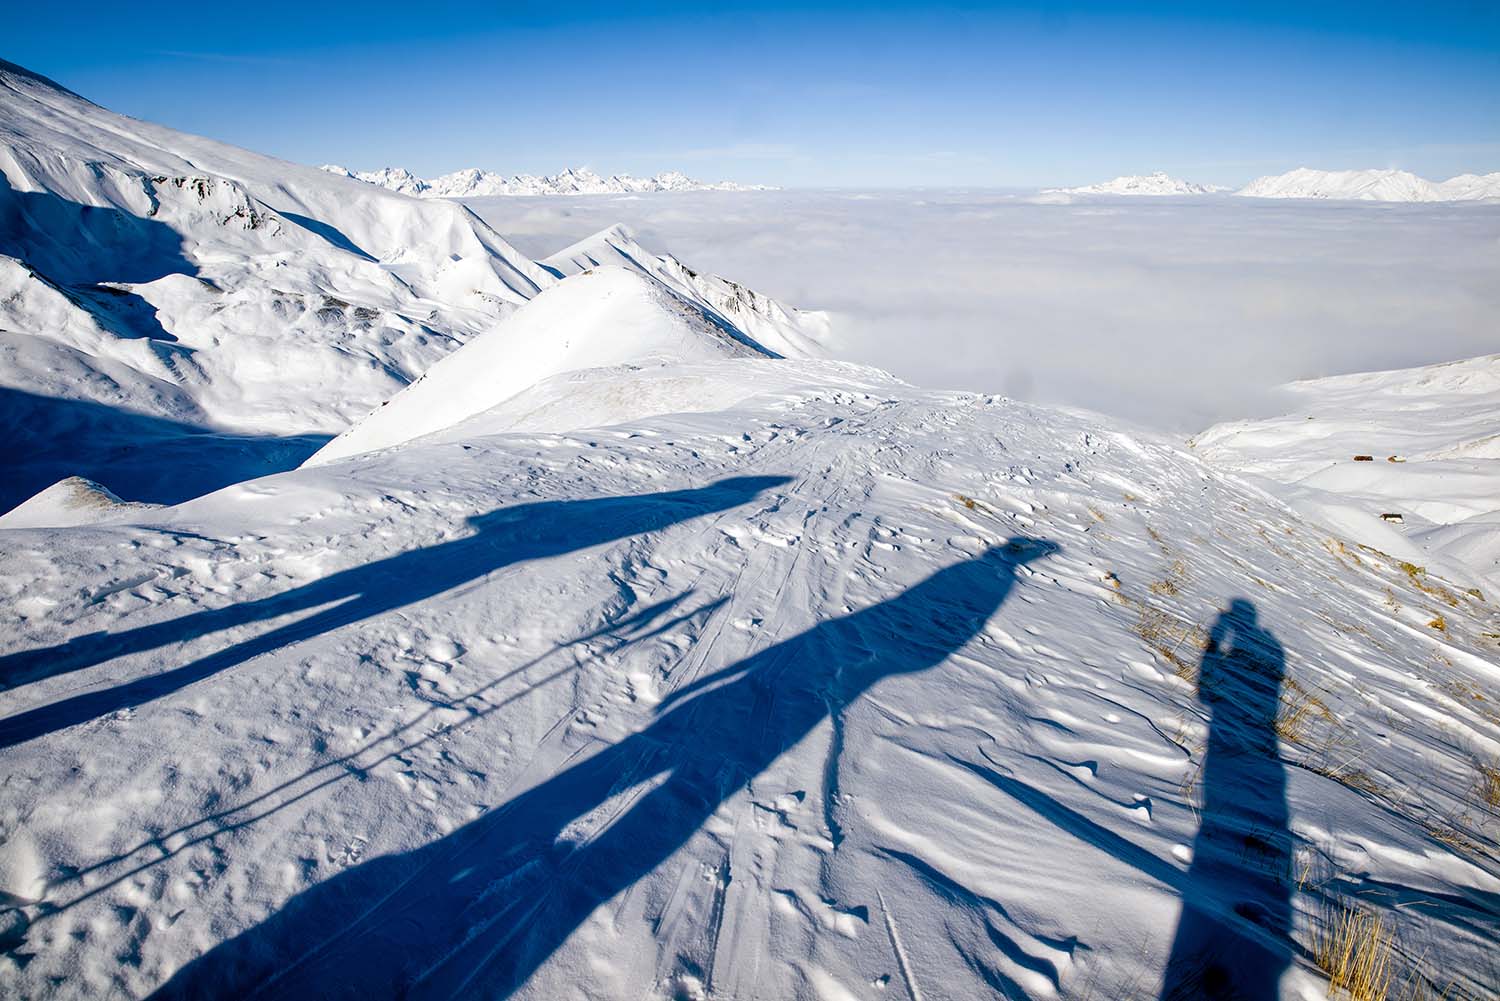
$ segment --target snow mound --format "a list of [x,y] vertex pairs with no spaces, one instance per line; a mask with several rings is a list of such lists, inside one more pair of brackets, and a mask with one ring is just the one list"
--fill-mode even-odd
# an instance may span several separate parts
[[1239,196],[1267,198],[1308,198],[1400,202],[1468,201],[1500,198],[1500,173],[1485,175],[1465,174],[1440,183],[1425,179],[1407,171],[1391,169],[1377,169],[1330,171],[1307,168],[1298,168],[1283,174],[1258,178],[1237,192]]
[[715,191],[761,191],[778,189],[763,185],[745,185],[727,181],[712,183],[696,180],[679,171],[667,171],[651,177],[612,175],[605,177],[586,167],[570,168],[558,174],[541,176],[522,174],[511,176],[477,168],[467,168],[429,179],[420,178],[407,169],[388,167],[377,170],[357,172],[338,165],[324,165],[320,169],[344,177],[353,178],[413,196],[436,198],[466,198],[470,197],[623,194],[650,192]]
[[543,263],[560,275],[571,275],[605,265],[622,266],[652,278],[678,295],[695,302],[768,349],[784,357],[819,357],[825,354],[822,344],[828,338],[832,320],[827,312],[799,310],[722,277],[697,273],[670,255],[655,255],[640,245],[626,227],[617,224],[547,257]]
[[565,279],[510,316],[506,321],[441,361],[417,381],[328,444],[308,461],[310,466],[393,445],[436,432],[497,405],[548,377],[573,370],[620,365],[648,366],[709,359],[777,356],[703,308],[678,296],[648,276],[624,267],[606,266]]
[[97,523],[124,514],[155,509],[160,506],[124,501],[102,485],[83,477],[71,476],[52,485],[0,517],[0,528],[64,527]]
[[1197,452],[1216,464],[1261,477],[1311,517],[1333,524],[1351,537],[1416,564],[1443,567],[1450,576],[1479,577],[1500,591],[1500,386],[1500,354],[1451,363],[1301,381],[1284,388],[1298,404],[1296,412],[1273,419],[1224,423],[1195,437]]
[[1170,176],[1164,172],[1159,171],[1148,175],[1121,176],[1109,181],[1081,187],[1053,189],[1047,191],[1065,194],[1096,194],[1157,196],[1209,194],[1227,189],[1221,187],[1198,184]]

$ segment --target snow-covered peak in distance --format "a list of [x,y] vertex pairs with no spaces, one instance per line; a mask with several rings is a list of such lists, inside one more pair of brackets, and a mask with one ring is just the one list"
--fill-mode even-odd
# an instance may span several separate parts
[[1158,196],[1208,194],[1228,190],[1222,187],[1198,184],[1170,176],[1164,172],[1158,171],[1148,175],[1121,176],[1109,181],[1080,187],[1046,190],[1070,194],[1100,194]]
[[1400,202],[1468,201],[1500,198],[1500,172],[1484,175],[1464,174],[1443,182],[1434,182],[1403,170],[1377,169],[1331,171],[1302,167],[1283,174],[1258,178],[1236,193],[1241,196],[1268,198],[1308,198]]
[[511,176],[476,168],[467,168],[429,179],[422,179],[403,168],[383,168],[379,170],[358,172],[332,164],[321,166],[324,171],[364,181],[409,195],[438,198],[463,198],[467,197],[612,194],[679,191],[759,191],[776,189],[763,185],[744,185],[726,181],[713,183],[696,180],[674,169],[645,178],[628,175],[602,176],[587,167],[569,168],[558,174],[542,176],[523,174]]

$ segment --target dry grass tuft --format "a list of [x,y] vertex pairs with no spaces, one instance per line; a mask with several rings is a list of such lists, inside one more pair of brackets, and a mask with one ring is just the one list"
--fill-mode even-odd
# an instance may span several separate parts
[[1427,623],[1428,627],[1443,633],[1447,633],[1447,624],[1443,615],[1439,614]]
[[1284,678],[1278,711],[1274,726],[1275,731],[1280,738],[1290,743],[1309,744],[1311,727],[1319,720],[1332,724],[1337,724],[1336,718],[1326,703],[1317,695],[1311,692],[1294,679]]
[[1500,810],[1500,764],[1488,762],[1478,762],[1477,767],[1480,774],[1479,797],[1491,810]]
[[1314,960],[1330,979],[1330,995],[1342,990],[1351,1001],[1386,1001],[1391,990],[1394,938],[1382,914],[1335,902],[1324,920],[1314,945]]

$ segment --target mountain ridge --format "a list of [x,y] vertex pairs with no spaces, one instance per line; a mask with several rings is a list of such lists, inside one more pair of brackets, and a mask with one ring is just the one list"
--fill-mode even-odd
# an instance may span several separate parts
[[555,175],[503,174],[478,168],[467,168],[428,179],[421,178],[405,168],[387,167],[372,171],[354,171],[340,165],[324,164],[319,169],[336,175],[363,181],[413,196],[430,198],[517,197],[562,195],[623,194],[695,191],[718,191],[741,192],[779,190],[771,186],[738,184],[734,182],[702,182],[676,170],[665,171],[647,178],[623,174],[604,176],[587,167],[568,168]]

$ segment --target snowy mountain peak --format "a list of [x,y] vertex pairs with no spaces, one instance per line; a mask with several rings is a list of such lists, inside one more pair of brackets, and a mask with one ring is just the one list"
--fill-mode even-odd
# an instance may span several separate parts
[[729,182],[708,183],[694,179],[676,169],[645,178],[628,175],[602,176],[589,167],[568,168],[555,175],[539,176],[524,174],[509,176],[477,168],[467,168],[429,179],[422,179],[406,169],[388,167],[373,171],[356,172],[338,165],[324,165],[321,169],[341,176],[354,178],[414,196],[438,198],[460,198],[471,197],[612,194],[673,191],[755,191],[776,189],[763,185],[745,185]]
[[448,428],[501,403],[541,381],[561,373],[599,367],[656,365],[726,358],[770,358],[774,355],[699,305],[677,295],[641,271],[605,265],[567,278],[509,316],[503,323],[438,362],[427,373],[328,444],[311,461],[311,465],[394,445]]
[[1302,167],[1282,174],[1258,178],[1236,193],[1242,196],[1268,198],[1308,198],[1398,202],[1466,201],[1500,198],[1500,174],[1479,175],[1465,174],[1440,183],[1431,181],[1404,170],[1392,169],[1371,169],[1331,171]]
[[1208,194],[1228,189],[1220,187],[1198,184],[1170,176],[1164,172],[1158,171],[1148,175],[1131,175],[1117,177],[1110,181],[1079,187],[1047,190],[1071,194],[1098,194],[1155,196]]

